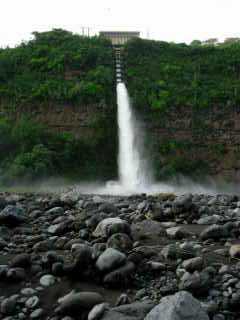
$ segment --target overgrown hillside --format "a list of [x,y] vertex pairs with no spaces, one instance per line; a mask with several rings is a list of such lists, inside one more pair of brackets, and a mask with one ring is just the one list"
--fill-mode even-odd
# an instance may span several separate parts
[[217,46],[195,45],[178,44],[137,39],[130,42],[126,47],[127,78],[129,87],[134,104],[140,108],[147,108],[151,111],[160,110],[162,111],[173,105],[200,108],[206,108],[216,104],[220,107],[227,104],[231,106],[239,105],[240,101],[240,43],[228,44],[224,44]]
[[238,112],[240,105],[240,42],[215,45],[202,45],[196,41],[192,45],[168,43],[164,42],[137,39],[128,43],[125,49],[126,77],[128,86],[133,103],[136,109],[141,112],[146,124],[149,128],[148,145],[151,144],[155,157],[155,165],[158,177],[174,175],[178,172],[190,175],[206,173],[212,174],[227,175],[232,171],[239,170],[239,116]]
[[[0,49],[0,133],[1,137],[0,146],[0,158],[1,176],[11,182],[19,178],[27,177],[32,179],[52,175],[65,175],[78,176],[82,179],[111,178],[116,176],[115,101],[113,57],[111,43],[99,37],[83,37],[64,30],[57,29],[52,31],[40,33],[35,31],[33,40],[13,48]],[[62,124],[72,109],[79,115],[80,120],[75,122],[76,126],[86,126],[92,130],[93,134],[91,138],[79,133],[78,140],[70,133],[66,133],[64,128],[58,133],[47,125],[37,124],[37,115],[41,113],[48,124],[48,118],[53,114],[63,113]],[[85,124],[86,110],[89,118],[87,125]]]

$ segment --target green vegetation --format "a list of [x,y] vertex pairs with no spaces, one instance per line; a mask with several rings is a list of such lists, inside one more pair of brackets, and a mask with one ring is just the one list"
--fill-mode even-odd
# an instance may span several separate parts
[[[115,160],[116,149],[111,136],[100,130],[96,133],[95,138],[90,144],[83,140],[76,139],[69,133],[51,133],[44,127],[26,118],[22,118],[18,122],[14,122],[4,119],[0,119],[0,133],[1,137],[0,150],[1,180],[6,183],[13,183],[17,181],[26,179],[26,181],[53,176],[65,176],[72,179],[76,178],[89,179],[97,179],[101,177],[112,178],[116,175],[115,168]],[[100,119],[102,124],[107,119]]]
[[127,82],[134,105],[138,108],[144,109],[148,112],[166,111],[170,106],[184,106],[187,108],[206,108],[216,105],[220,107],[228,105],[232,107],[240,104],[240,42],[228,42],[217,45],[200,45],[198,41],[194,41],[191,45],[169,43],[137,39],[127,44],[125,50],[125,56],[127,75]]
[[[200,175],[206,173],[209,167],[208,161],[216,159],[220,162],[228,146],[219,144],[211,147],[211,139],[205,139],[212,135],[215,129],[214,124],[220,125],[235,109],[239,110],[240,100],[240,39],[228,39],[222,44],[218,43],[216,39],[210,39],[203,44],[196,40],[189,45],[139,39],[135,39],[125,46],[126,79],[133,105],[142,115],[149,128],[148,144],[149,152],[154,159],[154,163],[157,178],[174,175],[178,172],[189,175]],[[156,137],[156,134],[161,127],[167,135],[169,141],[165,141],[164,137]],[[185,143],[184,139],[178,137],[178,131],[180,135],[185,129],[184,138],[188,132],[189,143]],[[154,131],[156,139],[152,136],[150,131]],[[216,110],[220,119],[215,119]],[[217,137],[222,133],[216,132]],[[204,145],[203,149],[200,144]]]
[[[114,56],[111,43],[102,37],[85,37],[60,29],[50,31],[41,33],[33,32],[33,39],[14,48],[0,49],[0,179],[10,183],[22,179],[32,180],[52,176],[62,176],[79,179],[111,179],[117,176],[117,145],[116,104],[114,70]],[[209,167],[208,159],[219,159],[227,154],[226,145],[220,141],[214,145],[205,145],[211,141],[204,138],[211,134],[213,129],[212,119],[207,118],[213,108],[224,111],[218,115],[224,118],[230,108],[239,108],[240,102],[240,39],[230,38],[220,45],[216,39],[210,39],[203,44],[195,39],[190,45],[135,39],[127,44],[124,51],[126,79],[133,105],[139,112],[149,128],[154,130],[153,135],[149,134],[147,143],[156,172],[156,178],[170,177],[180,173],[187,175],[200,175],[207,172]],[[70,107],[80,115],[79,126],[88,113],[86,125],[91,134],[80,133],[77,138],[66,132],[54,133],[52,129],[36,123],[34,113],[38,113],[40,109],[50,110],[56,106],[56,110]],[[188,135],[177,136],[184,126],[188,126]],[[161,137],[161,128],[170,134]],[[214,119],[217,125],[223,123],[218,119]]]
[[114,77],[112,52],[111,43],[104,39],[97,37],[90,38],[77,35],[70,32],[58,29],[52,31],[40,33],[34,32],[34,39],[15,48],[0,49],[0,103],[15,106],[37,103],[55,102],[62,103],[66,102],[77,104],[83,104],[102,103],[109,104],[114,101],[114,96],[112,88]]
[[[95,180],[99,178],[111,179],[116,177],[116,130],[114,76],[114,64],[112,47],[110,42],[100,37],[84,37],[59,29],[41,33],[33,32],[33,40],[13,48],[0,49],[0,181],[11,183],[24,179],[31,180],[53,176],[62,176],[74,179],[90,179]],[[60,133],[51,132],[49,128],[34,122],[34,110],[54,108],[66,108],[70,106],[77,109],[79,114],[86,112],[86,106],[91,114],[91,106],[97,105],[99,112],[92,112],[88,125],[93,134],[89,137],[79,136],[77,140],[72,134],[64,132]],[[32,111],[24,117],[27,110]]]

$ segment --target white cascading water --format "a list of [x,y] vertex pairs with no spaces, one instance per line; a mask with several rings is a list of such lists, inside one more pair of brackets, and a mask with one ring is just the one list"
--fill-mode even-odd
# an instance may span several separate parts
[[146,175],[145,170],[138,145],[137,141],[138,137],[135,121],[131,107],[130,101],[125,83],[121,82],[117,84],[117,93],[118,115],[118,128],[119,144],[118,165],[120,184],[123,189],[131,191],[138,191],[146,185]]

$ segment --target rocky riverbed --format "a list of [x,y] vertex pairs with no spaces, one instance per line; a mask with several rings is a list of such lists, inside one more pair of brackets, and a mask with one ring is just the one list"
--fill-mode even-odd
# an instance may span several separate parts
[[169,194],[160,194],[155,196],[139,195],[127,197],[82,195],[70,192],[63,194],[28,194],[0,193],[0,319],[11,320],[17,319],[86,320],[208,320],[236,320],[240,318],[240,197],[231,195],[214,195],[187,194],[180,196]]

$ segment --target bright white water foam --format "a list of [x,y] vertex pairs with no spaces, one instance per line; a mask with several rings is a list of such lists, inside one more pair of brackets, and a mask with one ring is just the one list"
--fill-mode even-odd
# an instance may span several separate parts
[[134,191],[138,191],[144,187],[145,189],[147,182],[147,175],[145,166],[145,162],[142,156],[140,148],[138,139],[139,135],[131,106],[130,101],[127,90],[126,85],[122,82],[117,84],[117,93],[118,115],[118,127],[119,149],[118,160],[119,180],[120,186],[125,190]]

